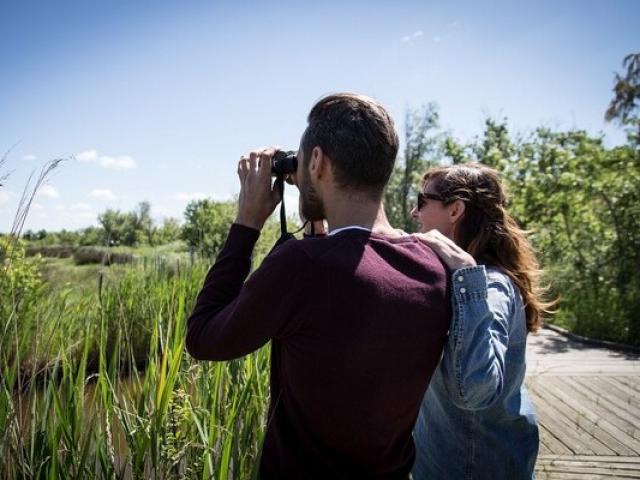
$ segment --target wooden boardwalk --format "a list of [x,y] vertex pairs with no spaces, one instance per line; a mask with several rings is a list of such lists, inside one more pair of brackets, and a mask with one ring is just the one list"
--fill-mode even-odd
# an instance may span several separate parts
[[539,335],[530,335],[528,349],[527,386],[533,398],[539,422],[541,443],[536,469],[536,479],[640,479],[640,355],[636,355],[582,344],[568,339],[560,334],[544,329]]

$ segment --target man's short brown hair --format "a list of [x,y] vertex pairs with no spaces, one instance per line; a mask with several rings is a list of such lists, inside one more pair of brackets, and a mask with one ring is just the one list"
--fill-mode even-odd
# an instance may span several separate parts
[[308,116],[308,126],[303,137],[302,146],[305,159],[309,159],[313,148],[317,146],[331,159],[336,180],[340,187],[363,191],[379,199],[392,173],[398,150],[398,138],[393,121],[384,107],[374,100],[366,96],[350,93],[328,95],[315,104]]

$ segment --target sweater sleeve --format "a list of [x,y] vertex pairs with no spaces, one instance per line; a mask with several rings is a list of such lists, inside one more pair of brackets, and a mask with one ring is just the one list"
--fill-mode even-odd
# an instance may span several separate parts
[[297,307],[298,291],[302,288],[301,279],[305,267],[301,250],[295,246],[298,241],[291,241],[274,249],[245,283],[251,267],[251,255],[259,235],[259,231],[233,223],[225,244],[207,275],[203,287],[198,295],[195,306],[187,322],[186,349],[194,358],[204,360],[227,360],[243,356],[261,347],[271,339],[286,336],[294,327],[292,320]]
[[454,315],[449,341],[443,356],[443,372],[447,373],[446,382],[452,401],[460,408],[471,410],[487,408],[499,398],[503,389],[506,365],[505,359],[509,341],[509,323],[512,316],[514,292],[510,282],[504,274],[488,276],[484,266],[461,268],[454,272],[452,280],[453,290]]

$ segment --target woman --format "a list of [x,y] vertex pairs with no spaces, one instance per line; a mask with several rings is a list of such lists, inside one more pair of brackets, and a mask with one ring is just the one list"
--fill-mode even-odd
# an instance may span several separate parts
[[421,237],[433,248],[452,272],[453,319],[441,362],[426,393],[415,429],[416,457],[413,473],[414,479],[529,479],[533,477],[538,448],[538,428],[533,406],[523,383],[525,375],[525,353],[527,333],[538,330],[550,305],[541,300],[538,279],[540,273],[533,252],[523,232],[506,210],[506,195],[498,172],[479,164],[464,164],[431,169],[423,176],[423,187],[412,215],[420,224]]

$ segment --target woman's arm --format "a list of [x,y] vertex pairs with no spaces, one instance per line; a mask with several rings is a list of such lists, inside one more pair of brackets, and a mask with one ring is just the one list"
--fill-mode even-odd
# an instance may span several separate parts
[[474,410],[487,408],[498,399],[502,392],[506,367],[505,360],[509,339],[509,320],[512,315],[514,294],[512,285],[506,275],[496,272],[488,275],[483,265],[458,269],[453,273],[452,280],[454,316],[450,331],[450,338],[445,350],[440,368],[451,399],[459,408]]
[[509,322],[513,314],[515,294],[514,289],[509,279],[505,274],[495,271],[488,273],[482,265],[476,265],[475,259],[451,240],[435,229],[428,232],[416,235],[421,241],[430,246],[453,273],[452,280],[454,318],[451,325],[449,339],[444,351],[439,370],[450,398],[454,404],[463,409],[476,410],[487,408],[499,398],[503,389],[506,365],[505,359],[509,341]]

